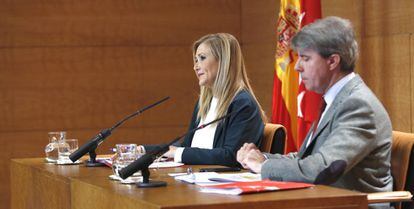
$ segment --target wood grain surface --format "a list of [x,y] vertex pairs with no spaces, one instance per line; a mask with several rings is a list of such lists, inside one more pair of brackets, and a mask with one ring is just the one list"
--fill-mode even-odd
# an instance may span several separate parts
[[[75,208],[79,209],[94,208],[170,208],[239,208],[243,209],[254,208],[300,208],[307,209],[338,208],[345,209],[367,208],[366,194],[336,188],[325,186],[317,186],[305,189],[271,192],[237,196],[201,193],[198,186],[174,180],[168,173],[185,172],[189,166],[165,169],[151,169],[151,180],[162,180],[168,183],[167,187],[153,188],[138,188],[133,185],[125,185],[107,178],[112,172],[108,167],[88,168],[81,165],[60,166],[44,163],[42,158],[33,158],[29,159],[13,159],[12,164],[12,171],[13,175],[12,182],[12,209],[19,209],[28,208],[32,209],[43,208]],[[205,166],[191,166],[194,172],[199,170],[198,169]],[[32,183],[39,189],[33,188]]]

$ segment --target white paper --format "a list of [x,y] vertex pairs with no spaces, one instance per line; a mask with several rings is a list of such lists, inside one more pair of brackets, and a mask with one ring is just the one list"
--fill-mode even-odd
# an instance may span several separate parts
[[150,165],[149,168],[153,169],[158,168],[169,168],[182,166],[185,164],[181,163],[180,163],[172,161],[167,161],[163,162],[155,162]]
[[260,174],[256,174],[249,172],[245,172],[243,173],[229,173],[225,174],[223,173],[215,175],[210,177],[209,180],[213,181],[222,182],[245,182],[258,181],[262,180]]
[[82,163],[82,161],[78,160],[74,162],[72,162],[72,161],[68,159],[69,160],[57,160],[56,164],[59,165],[76,165]]
[[133,176],[129,177],[126,179],[125,180],[113,174],[108,177],[112,180],[118,181],[123,184],[133,184],[138,182],[142,182],[143,181],[143,177],[141,176]]
[[[195,184],[202,186],[209,185],[217,185],[225,183],[234,182],[246,182],[257,181],[261,180],[261,178],[260,174],[254,174],[249,172],[241,173],[234,173],[226,174],[214,172],[197,172],[190,174],[182,173],[174,174],[175,175],[175,179],[178,180],[188,183]],[[169,174],[171,177],[173,174]]]
[[234,195],[238,195],[242,193],[242,190],[237,188],[225,189],[208,188],[204,188],[206,187],[200,189],[200,192],[207,193],[225,194]]
[[213,172],[195,172],[190,174],[184,175],[180,175],[175,177],[176,180],[179,180],[187,183],[201,185],[212,185],[221,184],[221,183],[209,180],[212,176],[214,176],[219,173]]

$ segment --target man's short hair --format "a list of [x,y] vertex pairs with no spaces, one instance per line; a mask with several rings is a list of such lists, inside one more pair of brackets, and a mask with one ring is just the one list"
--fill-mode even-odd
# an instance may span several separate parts
[[337,54],[341,57],[340,64],[341,70],[344,71],[349,72],[354,70],[356,61],[359,53],[354,31],[351,23],[349,20],[338,17],[331,16],[318,20],[313,23],[306,26],[295,35],[292,40],[292,46],[294,50],[299,51],[306,49],[311,49],[317,51],[321,56],[327,58],[333,54]]

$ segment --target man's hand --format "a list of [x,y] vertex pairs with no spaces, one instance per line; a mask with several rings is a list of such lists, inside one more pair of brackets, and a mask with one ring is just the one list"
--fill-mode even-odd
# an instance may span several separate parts
[[245,143],[239,150],[237,153],[237,160],[245,169],[249,169],[256,173],[260,173],[261,171],[261,167],[264,161],[266,160],[264,156],[256,146],[252,143]]
[[261,168],[263,164],[266,159],[259,149],[253,149],[249,151],[243,161],[243,164],[241,165],[246,165],[247,168],[256,173],[261,173]]
[[249,151],[256,148],[256,146],[252,143],[244,143],[244,145],[238,150],[237,155],[237,161],[246,169],[248,169],[248,167],[243,163],[245,159],[246,158]]

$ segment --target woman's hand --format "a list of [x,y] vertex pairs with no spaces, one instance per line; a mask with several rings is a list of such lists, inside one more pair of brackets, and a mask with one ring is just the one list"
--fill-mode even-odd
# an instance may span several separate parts
[[169,149],[170,150],[163,155],[163,156],[169,158],[174,158],[175,152],[177,148],[176,146],[170,146]]

